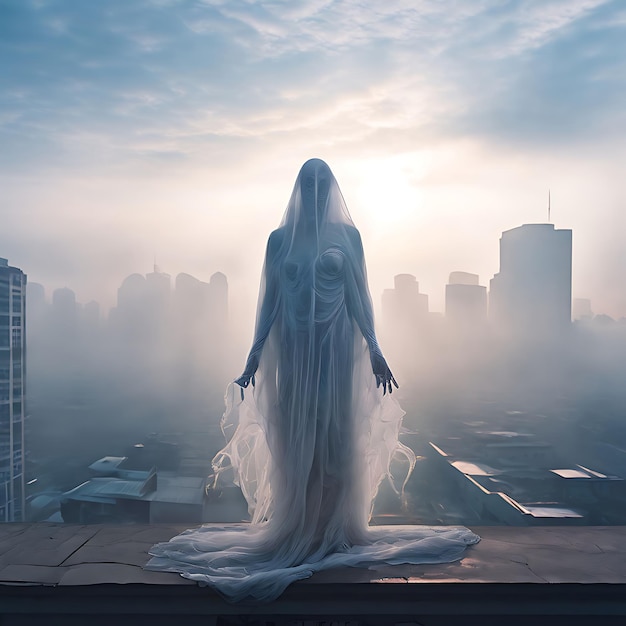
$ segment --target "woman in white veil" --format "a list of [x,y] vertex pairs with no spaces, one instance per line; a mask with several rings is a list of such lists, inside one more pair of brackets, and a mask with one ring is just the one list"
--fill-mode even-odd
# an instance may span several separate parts
[[269,236],[259,298],[255,338],[243,373],[227,390],[223,428],[230,440],[213,462],[217,480],[230,469],[248,501],[253,523],[236,529],[207,527],[189,531],[153,548],[149,568],[180,572],[186,577],[209,584],[233,602],[247,598],[267,602],[279,596],[287,585],[324,568],[346,565],[370,565],[375,562],[394,563],[444,562],[459,559],[466,545],[479,539],[465,528],[367,527],[373,499],[394,455],[403,454],[412,470],[414,454],[397,440],[403,412],[390,393],[396,383],[376,340],[362,245],[333,174],[323,160],[311,159],[302,166],[281,225]]

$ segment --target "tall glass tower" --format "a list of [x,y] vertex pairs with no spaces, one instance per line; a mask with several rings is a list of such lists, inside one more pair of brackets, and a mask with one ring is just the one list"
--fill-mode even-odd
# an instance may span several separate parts
[[550,223],[527,224],[503,232],[500,241],[500,272],[493,277],[490,284],[489,306],[491,319],[503,329],[519,333],[523,335],[552,336],[568,328],[571,322],[572,278],[572,231],[568,229],[557,229]]
[[25,517],[24,426],[25,418],[25,294],[27,277],[20,269],[9,266],[7,260],[0,258],[0,522],[24,521]]

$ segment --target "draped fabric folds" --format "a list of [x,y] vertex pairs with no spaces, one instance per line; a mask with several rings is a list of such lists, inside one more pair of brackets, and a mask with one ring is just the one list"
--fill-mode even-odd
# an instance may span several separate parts
[[389,474],[392,457],[403,456],[410,474],[415,460],[412,452],[397,440],[404,412],[390,393],[384,396],[372,371],[375,354],[385,363],[376,340],[360,235],[352,222],[334,176],[324,162],[313,158],[302,167],[282,222],[269,238],[260,290],[255,338],[241,382],[255,376],[256,387],[248,387],[242,399],[241,387],[233,383],[227,389],[223,429],[229,441],[212,462],[217,478],[232,471],[247,501],[253,521],[249,525],[203,528],[188,531],[151,549],[150,569],[180,572],[183,576],[212,586],[230,600],[273,601],[292,581],[308,577],[317,570],[344,565],[446,562],[460,558],[466,546],[479,538],[465,528],[368,527],[372,503],[381,481]]

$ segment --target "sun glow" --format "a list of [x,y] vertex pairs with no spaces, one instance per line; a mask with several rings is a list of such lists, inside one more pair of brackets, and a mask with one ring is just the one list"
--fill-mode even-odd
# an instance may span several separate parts
[[382,159],[375,159],[359,162],[354,197],[355,208],[367,219],[369,227],[379,231],[398,228],[399,223],[407,223],[413,220],[417,208],[421,203],[423,195],[419,187],[419,182],[427,168],[427,157],[422,153],[410,153]]

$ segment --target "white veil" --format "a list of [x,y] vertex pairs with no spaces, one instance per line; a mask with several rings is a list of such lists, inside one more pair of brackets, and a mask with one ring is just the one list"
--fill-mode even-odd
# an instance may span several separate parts
[[[237,385],[228,390],[223,429],[230,442],[214,459],[215,478],[231,467],[247,501],[254,524],[270,519],[276,506],[270,485],[283,482],[276,477],[274,464],[285,465],[284,471],[300,472],[304,483],[292,485],[294,499],[306,491],[314,441],[320,435],[311,429],[304,435],[311,422],[326,420],[324,445],[341,445],[343,461],[330,471],[340,471],[349,510],[343,514],[355,518],[351,539],[361,536],[369,518],[374,497],[381,481],[389,472],[392,456],[399,454],[407,460],[406,483],[416,461],[413,452],[397,440],[403,411],[392,398],[383,396],[372,374],[368,348],[377,348],[371,303],[361,242],[335,178],[326,163],[312,158],[300,170],[289,202],[278,229],[270,237],[263,271],[257,310],[257,324],[251,357],[258,356],[260,363],[255,391],[240,401]],[[289,373],[300,374],[302,380],[291,381],[281,389],[278,361],[289,361]],[[286,426],[272,408],[277,404],[287,405]],[[328,375],[325,383],[315,385],[306,380],[313,373]],[[302,333],[315,338],[322,327],[326,337],[303,342],[298,339]],[[333,365],[342,365],[344,371],[331,373],[322,370]],[[335,421],[351,421],[350,428],[337,429]],[[320,407],[321,395],[328,395],[330,407]],[[297,352],[296,358],[284,354],[285,350]],[[310,502],[302,509],[310,516]],[[325,340],[328,344],[325,355],[321,345]],[[285,460],[295,450],[295,459]],[[282,390],[288,397],[279,398]],[[333,274],[340,264],[341,271]]]
[[243,376],[228,387],[222,427],[229,443],[213,459],[216,486],[228,476],[242,488],[253,522],[243,530],[204,528],[189,531],[153,548],[149,568],[181,572],[187,577],[209,584],[234,601],[249,597],[266,602],[278,596],[289,583],[321,569],[341,565],[440,562],[458,559],[467,545],[479,539],[466,529],[432,529],[421,527],[368,527],[372,504],[381,480],[390,475],[391,458],[400,453],[412,471],[415,455],[398,441],[403,411],[390,394],[383,394],[391,375],[389,370],[382,389],[373,373],[374,354],[385,363],[375,338],[373,316],[360,237],[351,219],[334,176],[323,161],[313,158],[302,166],[279,228],[269,236],[260,290],[255,337]]

